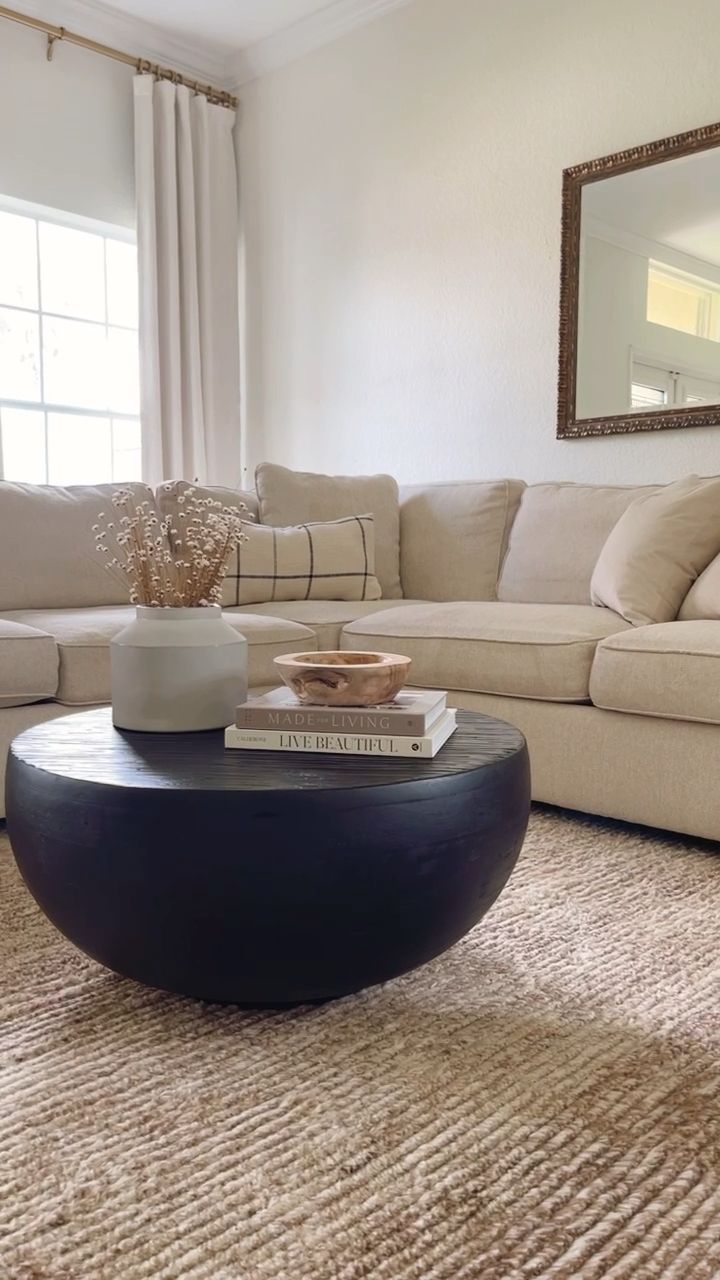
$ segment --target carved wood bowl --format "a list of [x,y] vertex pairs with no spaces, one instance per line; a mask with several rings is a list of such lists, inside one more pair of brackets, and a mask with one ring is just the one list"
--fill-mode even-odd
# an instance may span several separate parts
[[326,651],[280,655],[274,661],[285,683],[302,703],[309,705],[365,707],[392,701],[407,680],[411,659],[397,654],[350,651]]

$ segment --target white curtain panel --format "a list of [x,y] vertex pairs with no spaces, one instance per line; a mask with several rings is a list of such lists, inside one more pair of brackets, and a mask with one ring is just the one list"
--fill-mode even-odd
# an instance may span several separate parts
[[237,176],[233,138],[234,112],[186,88],[143,74],[134,79],[135,165],[140,306],[140,372],[143,433],[143,479],[150,484],[177,478],[234,487],[240,483],[240,374],[239,369]]

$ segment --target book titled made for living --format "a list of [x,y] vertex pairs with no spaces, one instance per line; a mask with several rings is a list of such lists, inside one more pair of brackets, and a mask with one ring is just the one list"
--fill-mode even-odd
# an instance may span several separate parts
[[391,703],[367,707],[341,707],[311,706],[302,703],[287,687],[283,686],[240,705],[235,712],[237,728],[314,733],[329,733],[359,735],[425,736],[446,709],[447,693],[434,690],[402,689]]
[[225,731],[225,747],[235,749],[363,755],[389,758],[397,757],[433,758],[456,729],[455,709],[446,709],[435,721],[427,734],[420,736],[385,734],[326,732],[309,732],[289,730],[251,729],[230,726]]

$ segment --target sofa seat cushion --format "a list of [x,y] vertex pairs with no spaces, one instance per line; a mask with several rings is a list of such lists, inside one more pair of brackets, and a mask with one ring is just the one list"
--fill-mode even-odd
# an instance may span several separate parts
[[0,617],[0,708],[23,705],[54,698],[58,683],[58,651],[53,637],[45,631]]
[[246,612],[224,611],[224,617],[248,640],[248,683],[250,688],[279,685],[281,681],[273,660],[277,656],[290,652],[314,651],[318,648],[316,636],[312,629],[295,620],[264,615],[262,609],[256,606],[255,612]]
[[274,617],[286,619],[302,624],[314,632],[319,650],[335,650],[339,648],[342,628],[350,622],[367,617],[379,611],[402,608],[423,602],[412,600],[379,600],[363,602],[349,601],[310,601],[264,602],[260,604],[243,606],[224,610],[226,615],[256,612],[266,617]]
[[108,702],[110,698],[109,640],[134,617],[135,611],[129,604],[113,606],[63,609],[24,610],[5,613],[4,618],[44,631],[54,638],[59,660],[58,676],[55,697],[63,704],[80,706]]
[[657,717],[720,724],[720,620],[700,620],[696,621],[677,621],[640,627],[607,638],[598,645],[590,678],[590,693],[593,704],[604,709]]
[[589,700],[589,677],[596,645],[603,638],[629,626],[612,611],[591,606],[526,604],[494,602],[456,602],[391,609],[351,623],[342,632],[343,649],[386,650],[412,657],[411,684],[556,701],[581,702]]
[[[110,607],[19,611],[4,615],[7,620],[44,631],[54,638],[59,658],[59,674],[55,696],[58,701],[69,706],[91,705],[110,701],[110,663],[109,642],[135,615],[134,607],[126,605]],[[242,618],[228,613],[227,620],[248,639],[248,681],[251,688],[279,683],[272,658],[286,652],[318,648],[314,632],[296,622],[244,613]]]

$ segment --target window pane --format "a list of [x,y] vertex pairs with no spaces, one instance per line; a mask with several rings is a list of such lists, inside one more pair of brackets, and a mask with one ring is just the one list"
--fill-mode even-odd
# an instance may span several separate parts
[[109,327],[108,334],[108,361],[107,406],[116,412],[135,414],[139,413],[139,360],[137,331]]
[[47,480],[45,450],[45,416],[43,411],[3,408],[0,412],[0,438],[2,450],[2,474],[4,479],[29,483],[45,484]]
[[638,409],[656,409],[667,405],[667,395],[664,389],[633,382],[631,386],[631,407]]
[[0,400],[26,402],[28,407],[0,408],[0,477],[33,483],[92,483],[139,479],[141,471],[141,434],[139,411],[138,292],[136,246],[125,241],[28,216],[0,211]]
[[651,277],[648,284],[647,307],[647,320],[653,323],[698,336],[700,335],[700,295],[696,292],[686,290],[671,280],[655,279]]
[[36,225],[34,219],[0,211],[0,303],[37,309],[38,303],[36,236]]
[[142,479],[141,450],[134,450],[116,453],[114,459],[113,481],[120,483],[140,482]]
[[678,404],[720,404],[720,379],[704,378],[688,375],[683,375],[678,378],[678,391],[677,400]]
[[648,266],[648,277],[646,317],[649,322],[716,341],[720,340],[720,290],[714,281],[695,276],[650,259]]
[[137,250],[135,245],[124,242],[107,239],[106,243],[108,323],[136,328],[138,324],[138,297]]
[[53,484],[84,484],[106,483],[112,481],[112,459],[110,418],[60,413],[48,413],[48,458],[49,482]]
[[105,320],[104,240],[102,236],[40,221],[39,228],[42,310],[86,319]]
[[106,336],[104,326],[78,321],[43,317],[43,353],[45,398],[48,403],[87,408],[106,409],[108,401],[108,393],[106,371]]
[[0,307],[0,398],[33,401],[40,401],[39,347],[38,317],[27,312]]
[[125,451],[130,450],[139,450],[141,446],[140,418],[113,418],[113,445],[115,450]]
[[141,435],[139,419],[113,419],[113,480],[119,482],[141,480]]

